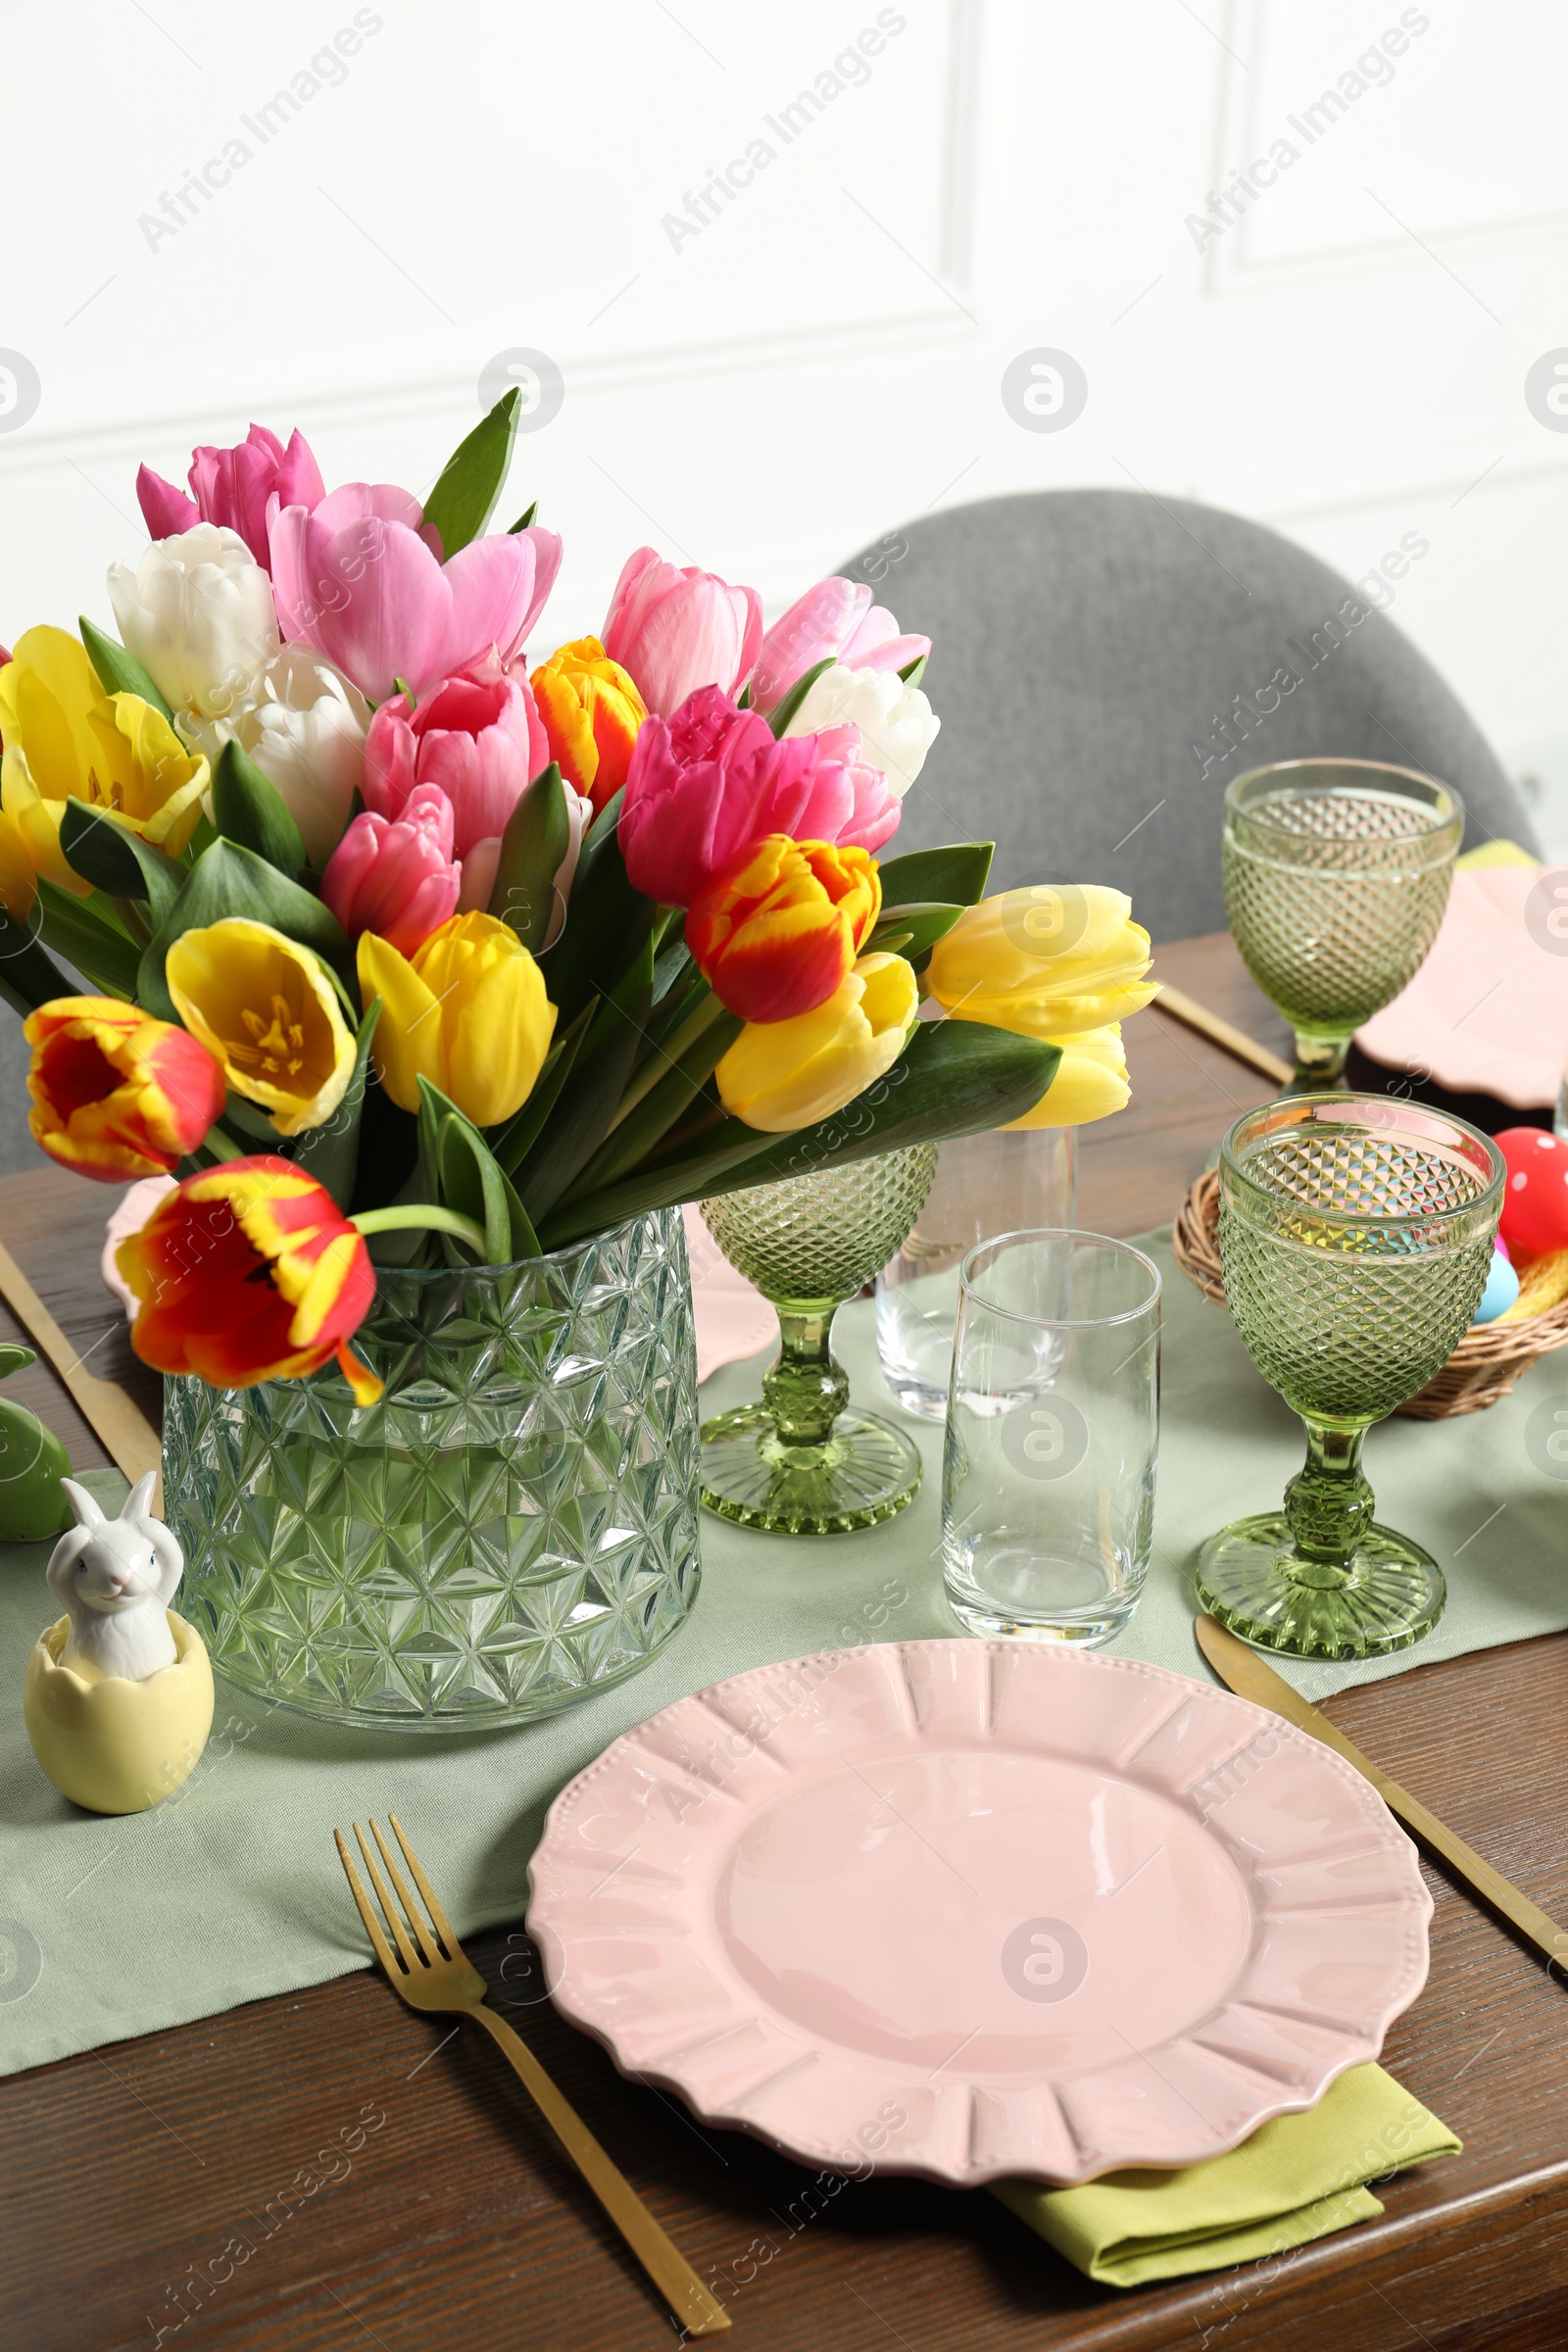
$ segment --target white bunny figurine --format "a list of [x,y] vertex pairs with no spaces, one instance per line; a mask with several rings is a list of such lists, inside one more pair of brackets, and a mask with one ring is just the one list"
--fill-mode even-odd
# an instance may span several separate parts
[[117,1517],[108,1517],[88,1492],[70,1478],[60,1482],[79,1523],[55,1545],[47,1570],[48,1583],[68,1605],[70,1628],[58,1664],[92,1681],[115,1676],[138,1683],[175,1662],[177,1649],[166,1615],[184,1569],[179,1543],[149,1509],[157,1473],[151,1471],[135,1485]]

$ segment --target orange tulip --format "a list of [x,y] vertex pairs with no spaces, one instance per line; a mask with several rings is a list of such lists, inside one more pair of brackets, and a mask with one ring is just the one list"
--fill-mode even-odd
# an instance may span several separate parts
[[375,1278],[365,1240],[318,1180],[276,1155],[263,1154],[225,1162],[188,1179],[165,1197],[141,1230],[121,1243],[118,1269],[140,1303],[130,1335],[136,1353],[156,1371],[198,1376],[217,1388],[233,1389],[315,1372],[334,1356],[361,1405],[374,1402],[384,1386],[347,1345],[374,1301]]
[[112,999],[91,996],[56,999],[31,1012],[23,1031],[33,1053],[27,1085],[33,1102],[28,1121],[33,1138],[52,1158],[87,1177],[115,1183],[172,1172],[179,1159],[195,1150],[223,1109],[225,1090],[221,1068],[201,1044],[184,1030]]
[[685,938],[694,959],[726,1008],[750,1022],[780,1022],[811,1011],[835,996],[881,912],[881,890],[876,864],[864,849],[797,841],[779,833],[760,839],[703,891],[686,917]]
[[563,646],[532,673],[530,684],[549,741],[552,758],[558,762],[564,780],[590,799],[596,815],[625,781],[636,735],[649,711],[629,672],[607,657],[600,641],[590,637]]

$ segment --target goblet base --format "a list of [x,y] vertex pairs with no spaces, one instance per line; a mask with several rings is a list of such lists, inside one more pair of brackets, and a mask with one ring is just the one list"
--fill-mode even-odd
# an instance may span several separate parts
[[1376,1656],[1411,1645],[1432,1630],[1446,1607],[1446,1581],[1434,1558],[1420,1545],[1380,1523],[1368,1524],[1343,1569],[1310,1559],[1298,1549],[1283,1510],[1239,1520],[1207,1540],[1200,1552],[1197,1582],[1200,1604],[1243,1640],[1291,1655],[1331,1659]]
[[849,1408],[839,1414],[826,1441],[801,1445],[785,1443],[767,1406],[755,1402],[710,1419],[702,1427],[701,1498],[706,1508],[739,1525],[794,1535],[851,1533],[892,1517],[912,1499],[920,1483],[922,1460],[912,1442],[886,1420]]

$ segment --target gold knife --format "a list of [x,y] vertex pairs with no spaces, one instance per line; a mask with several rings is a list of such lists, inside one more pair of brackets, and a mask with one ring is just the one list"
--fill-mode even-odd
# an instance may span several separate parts
[[1413,1836],[1550,1962],[1568,1965],[1568,1934],[1398,1784],[1379,1769],[1335,1724],[1305,1700],[1252,1649],[1206,1613],[1195,1619],[1195,1637],[1210,1666],[1230,1690],[1278,1714],[1340,1753],[1370,1783]]

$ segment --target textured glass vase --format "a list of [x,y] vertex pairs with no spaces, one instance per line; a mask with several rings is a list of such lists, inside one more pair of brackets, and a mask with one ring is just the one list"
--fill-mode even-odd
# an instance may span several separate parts
[[1352,760],[1299,760],[1254,770],[1232,781],[1226,795],[1221,858],[1228,919],[1238,947],[1256,984],[1295,1029],[1297,1069],[1291,1086],[1301,1091],[1341,1084],[1353,1032],[1402,991],[1433,946],[1445,910],[1465,819],[1458,794],[1415,770]]
[[518,1722],[551,1713],[640,1670],[686,1619],[698,1590],[696,1357],[683,1222],[669,1209],[543,1258],[501,1267],[378,1271],[378,1298],[355,1345],[388,1385],[376,1405],[360,1409],[337,1370],[228,1393],[183,1378],[166,1383],[166,1513],[187,1555],[181,1608],[200,1629],[219,1672],[254,1694],[337,1723],[429,1733]]
[[848,1533],[891,1517],[910,1500],[920,1485],[921,1457],[909,1439],[886,1420],[850,1407],[848,1378],[830,1350],[831,1326],[837,1307],[870,1281],[906,1237],[931,1186],[937,1165],[937,1145],[926,1144],[855,1161],[849,1165],[715,1198],[700,1204],[704,1219],[726,1257],[778,1308],[781,1329],[781,1357],[763,1381],[761,1400],[711,1419],[702,1429],[702,1500],[708,1508],[742,1525],[794,1534]]

